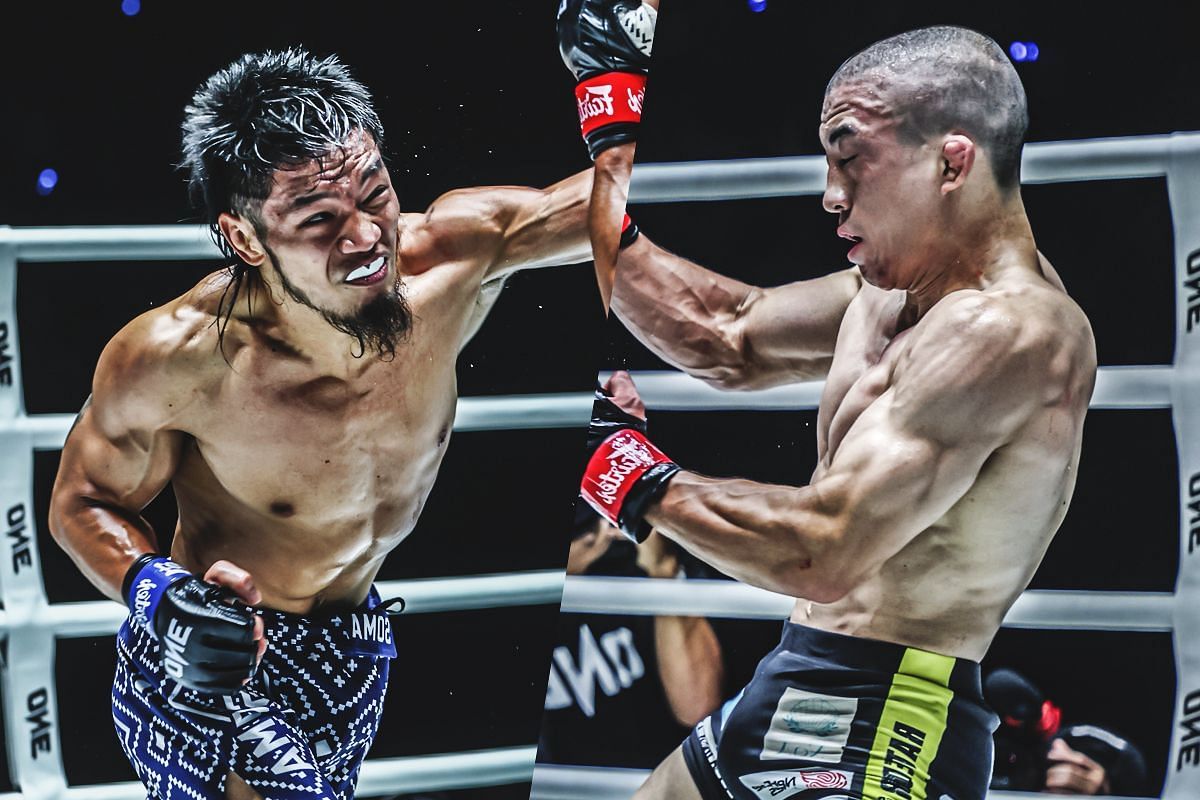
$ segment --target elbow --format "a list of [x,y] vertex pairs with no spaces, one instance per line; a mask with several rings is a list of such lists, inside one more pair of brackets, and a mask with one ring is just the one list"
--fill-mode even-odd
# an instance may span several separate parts
[[785,560],[779,567],[777,578],[787,589],[786,594],[823,604],[835,603],[845,597],[859,583],[860,575],[856,570],[857,560],[841,546],[843,540],[839,526],[831,524],[827,530],[816,532],[810,529],[797,536],[803,536],[802,541],[794,547],[795,556]]

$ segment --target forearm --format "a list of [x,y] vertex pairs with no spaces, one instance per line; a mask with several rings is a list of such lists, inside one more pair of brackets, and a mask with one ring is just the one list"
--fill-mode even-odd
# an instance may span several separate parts
[[742,310],[758,290],[744,283],[715,273],[655,245],[644,234],[618,254],[617,267],[620,276],[613,289],[612,308],[638,340],[663,359],[691,375],[724,388],[734,388],[741,385],[749,365],[744,336]]
[[602,299],[606,312],[610,305],[621,233],[621,224],[626,208],[629,182],[632,170],[635,144],[629,143],[609,148],[597,155],[594,168],[594,179],[590,201],[588,227],[596,273]]
[[735,479],[714,479],[683,471],[674,476],[663,495],[648,508],[645,518],[660,532],[706,562],[746,583],[784,594],[825,602],[838,592],[837,572],[831,567],[837,540],[836,509],[824,507],[820,493],[812,487],[792,487]]
[[669,704],[679,724],[689,727],[697,723],[720,703],[724,671],[721,649],[711,626],[706,619],[700,617],[656,616],[655,621],[656,652],[659,674]]
[[54,539],[64,549],[84,575],[107,597],[123,603],[122,585],[129,568],[140,554],[158,551],[157,538],[150,524],[138,514],[75,494],[69,498],[56,497],[51,505],[50,528]]

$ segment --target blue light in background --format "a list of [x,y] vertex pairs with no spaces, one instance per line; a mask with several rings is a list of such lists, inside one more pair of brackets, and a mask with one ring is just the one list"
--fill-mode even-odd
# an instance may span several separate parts
[[121,11],[127,16],[135,16],[141,11],[141,4],[140,0],[122,0],[121,7]]
[[1030,62],[1037,61],[1040,52],[1037,44],[1033,42],[1023,42],[1015,41],[1010,44],[1009,52],[1014,62]]
[[767,5],[767,0],[748,0],[748,6],[751,11],[755,13],[759,13],[765,10]]
[[58,174],[53,168],[46,168],[41,171],[37,179],[36,190],[39,195],[45,196],[50,194],[54,189],[58,181]]

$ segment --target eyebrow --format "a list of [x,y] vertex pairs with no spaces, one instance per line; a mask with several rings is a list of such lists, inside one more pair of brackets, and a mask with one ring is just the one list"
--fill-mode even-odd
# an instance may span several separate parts
[[[314,203],[331,197],[333,193],[327,192],[316,192],[301,196],[293,200],[289,207],[289,213],[306,207]],[[374,160],[362,173],[362,181],[365,182],[382,172],[383,164],[381,157],[377,156]]]
[[838,140],[846,136],[855,136],[858,132],[852,123],[848,122],[842,122],[827,136],[827,142],[829,147],[833,147]]

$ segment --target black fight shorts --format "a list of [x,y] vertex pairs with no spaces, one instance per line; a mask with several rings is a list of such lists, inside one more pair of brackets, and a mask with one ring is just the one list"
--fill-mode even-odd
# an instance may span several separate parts
[[992,733],[1000,721],[983,702],[979,664],[896,644],[826,632],[787,622],[779,646],[761,661],[750,684],[736,697],[697,725],[681,747],[689,770],[704,800],[817,800],[985,800],[992,767]]

